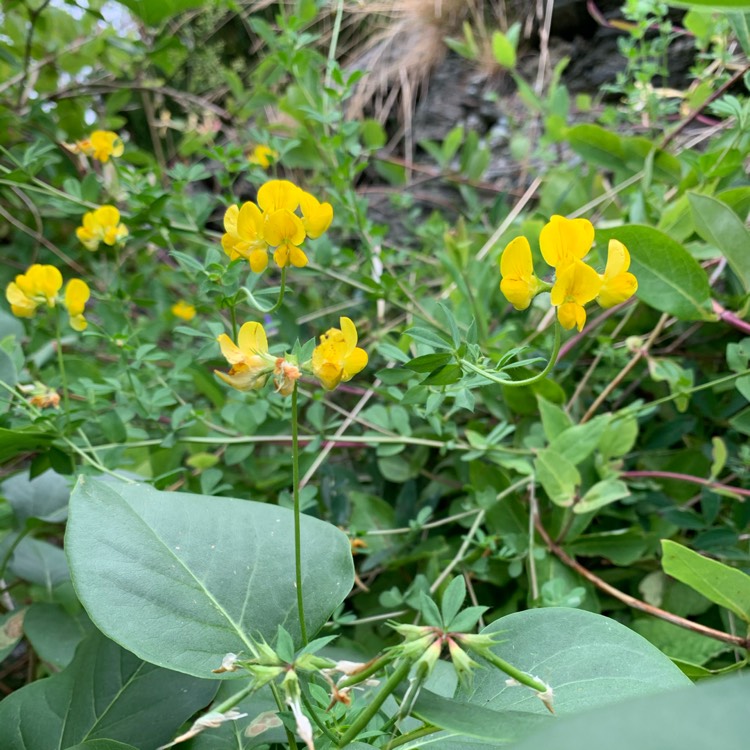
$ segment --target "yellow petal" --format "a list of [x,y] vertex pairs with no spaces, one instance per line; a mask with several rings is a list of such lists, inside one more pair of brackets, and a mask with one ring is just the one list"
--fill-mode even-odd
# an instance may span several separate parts
[[332,390],[340,383],[343,375],[343,369],[332,363],[328,362],[324,362],[317,368],[313,367],[314,373],[325,389]]
[[347,381],[366,367],[368,363],[368,356],[366,351],[358,347],[345,357],[343,364],[343,375],[342,380]]
[[217,337],[221,352],[225,359],[231,364],[239,364],[245,359],[245,355],[235,343],[225,334],[222,334]]
[[330,203],[321,203],[312,195],[304,191],[300,191],[300,206],[303,216],[303,223],[307,234],[310,238],[315,239],[322,235],[329,227],[333,218],[333,209]]
[[299,247],[292,245],[289,249],[289,259],[292,266],[299,267],[303,267],[307,265],[308,259],[306,255]]
[[622,273],[610,278],[604,277],[601,289],[597,298],[597,301],[601,307],[606,308],[612,307],[625,301],[631,297],[638,290],[638,283],[636,278],[631,272]]
[[503,278],[500,284],[500,290],[505,297],[515,309],[520,311],[528,308],[531,302],[533,295],[529,285],[526,281],[515,279]]
[[506,278],[519,280],[528,278],[534,274],[531,250],[528,240],[523,235],[512,239],[505,248],[500,259],[500,269],[501,275],[504,279]]
[[358,335],[353,321],[347,317],[342,316],[339,321],[340,323],[340,329],[343,336],[346,347],[345,351],[347,354],[353,351],[357,344],[358,340]]
[[171,311],[174,316],[186,321],[191,321],[196,315],[196,308],[192,305],[183,300],[180,300],[171,306]]
[[120,220],[120,213],[117,208],[111,205],[103,205],[94,212],[94,219],[102,226],[116,226]]
[[560,215],[553,215],[548,223],[542,229],[540,235],[540,248],[545,261],[551,266],[556,268],[564,266],[576,259],[582,259],[588,252],[593,244],[594,236],[594,228],[590,221],[580,218],[570,220]]
[[31,268],[36,270],[33,277],[37,293],[45,296],[48,306],[54,306],[57,295],[62,287],[63,281],[62,275],[56,267],[49,265],[36,265]]
[[267,250],[264,249],[260,250],[252,250],[247,256],[251,269],[255,273],[262,273],[266,268],[268,264],[268,254]]
[[279,246],[274,252],[273,256],[275,261],[279,268],[283,268],[289,265],[289,260],[290,248],[286,243]]
[[604,274],[605,277],[611,277],[628,271],[630,263],[630,256],[628,251],[624,244],[615,239],[609,240],[607,262]]
[[574,302],[566,302],[557,308],[558,319],[562,327],[567,330],[577,327],[580,332],[583,328],[586,320],[586,313],[584,307]]
[[227,209],[224,215],[224,227],[226,232],[232,234],[237,234],[237,222],[240,209],[238,205],[230,205]]
[[556,280],[551,291],[551,302],[554,307],[567,302],[573,302],[582,305],[592,300],[599,294],[602,282],[600,275],[592,268],[578,259],[558,271]]
[[279,209],[268,215],[266,219],[264,230],[264,237],[270,246],[277,246],[286,241],[293,245],[298,245],[302,243],[306,237],[304,226],[298,216],[287,209]]
[[64,298],[64,304],[71,318],[81,316],[84,311],[85,305],[90,297],[90,289],[86,282],[80,279],[71,279],[66,286]]
[[240,329],[238,337],[238,341],[239,349],[245,354],[249,356],[264,353],[268,353],[268,346],[266,334],[262,325],[255,321],[244,323]]
[[246,202],[242,206],[238,213],[236,225],[236,232],[240,238],[246,241],[255,241],[262,238],[263,220],[260,209],[253,202]]
[[84,330],[88,327],[88,323],[83,315],[70,316],[69,322],[70,326],[75,330],[80,332]]
[[299,197],[300,189],[290,181],[284,180],[271,180],[262,185],[257,194],[257,200],[258,204],[264,213],[272,213],[281,209],[285,209],[291,212],[295,211],[299,204]]

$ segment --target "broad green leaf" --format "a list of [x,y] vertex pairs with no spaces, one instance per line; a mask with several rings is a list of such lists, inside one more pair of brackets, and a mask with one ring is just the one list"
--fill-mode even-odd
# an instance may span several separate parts
[[566,429],[573,426],[573,421],[561,406],[555,404],[540,396],[537,396],[540,414],[545,435],[548,441],[552,441]]
[[[690,684],[689,680],[654,646],[637,634],[614,620],[582,610],[563,608],[544,608],[518,612],[498,619],[481,632],[487,634],[496,634],[503,640],[491,649],[515,667],[535,676],[551,686],[554,692],[554,709],[557,717],[633,697],[657,693]],[[456,699],[477,704],[496,711],[510,710],[546,714],[546,710],[533,691],[525,687],[506,685],[506,674],[494,669],[488,668],[475,671],[473,687],[465,690],[459,689]]]
[[132,745],[126,744],[112,740],[106,739],[97,739],[93,740],[87,741],[66,749],[67,750],[139,750]]
[[669,0],[669,5],[691,8],[726,9],[739,10],[745,10],[750,11],[750,0]]
[[9,502],[19,523],[23,524],[27,519],[36,518],[52,523],[57,523],[65,520],[67,516],[67,505],[70,493],[68,482],[64,477],[50,469],[30,480],[28,470],[4,480],[0,488],[3,495]]
[[450,630],[450,624],[460,610],[466,595],[466,585],[462,575],[458,575],[450,583],[443,593],[441,601],[441,608],[442,620],[446,627]]
[[686,688],[616,704],[551,723],[545,728],[513,746],[514,750],[539,750],[543,748],[558,750],[657,750],[703,750],[716,747],[722,750],[747,750],[747,707],[750,700],[750,680],[732,677],[704,681],[697,687]]
[[681,178],[681,163],[676,157],[661,149],[657,148],[653,142],[647,138],[640,136],[630,136],[622,138],[622,144],[627,164],[635,171],[643,169],[649,160],[652,160],[654,176],[663,182],[670,184],[678,184]]
[[45,588],[50,594],[57,585],[69,579],[70,575],[63,550],[59,547],[48,542],[30,537],[25,537],[15,548],[8,567],[18,577]]
[[638,420],[632,416],[615,417],[606,427],[600,439],[598,449],[605,461],[615,457],[623,456],[633,448],[638,434]]
[[[71,497],[66,547],[76,592],[94,623],[106,634],[151,663],[200,676],[209,676],[227,653],[248,653],[252,638],[274,639],[281,624],[299,641],[295,584],[293,512],[285,508],[230,498],[160,492],[147,485],[81,478]],[[332,525],[303,514],[301,521],[303,585],[308,634],[312,637],[349,592],[353,583],[353,568],[348,537]]]
[[78,645],[94,628],[85,612],[81,610],[73,616],[60,605],[43,602],[34,602],[27,610],[23,625],[24,633],[31,644],[40,660],[52,665],[58,669],[63,669],[69,665],[73,658]]
[[572,506],[576,490],[581,481],[581,476],[573,463],[559,453],[550,448],[540,450],[534,462],[537,478],[552,502],[561,506]]
[[426,344],[435,348],[451,350],[453,348],[451,339],[443,333],[432,328],[421,327],[417,326],[406,330],[404,334],[412,337],[415,341]]
[[550,449],[558,453],[575,465],[579,464],[592,454],[598,445],[609,420],[608,415],[603,415],[583,424],[575,425],[566,429],[555,437],[550,443]]
[[573,509],[576,514],[587,513],[593,511],[629,496],[630,492],[626,484],[620,480],[612,478],[608,478],[597,483],[590,487],[578,503],[576,503]]
[[717,561],[705,557],[679,544],[669,540],[662,540],[662,567],[667,574],[686,584],[717,604],[730,610],[743,620],[750,623],[750,575]]
[[502,67],[508,69],[514,68],[516,63],[516,50],[514,44],[505,34],[498,30],[493,32],[491,40],[493,55],[497,63]]
[[0,462],[4,462],[11,458],[25,452],[36,451],[48,447],[53,440],[55,436],[52,434],[40,432],[35,429],[12,429],[0,428]]
[[704,240],[720,250],[742,285],[745,292],[750,291],[750,233],[744,223],[732,209],[721,201],[713,197],[696,193],[688,193],[696,231]]
[[699,666],[727,651],[732,650],[730,645],[655,617],[638,617],[630,625],[634,630],[646,638],[669,657],[680,661]]
[[715,315],[711,312],[710,289],[706,275],[698,263],[684,247],[656,229],[647,226],[627,225],[597,232],[597,241],[605,245],[611,239],[616,239],[623,243],[630,252],[631,264],[630,270],[638,280],[637,297],[657,310],[668,313],[682,320],[715,320]]
[[181,724],[206,705],[216,692],[219,683],[214,680],[204,680],[160,668],[144,662],[98,633],[93,633],[80,646],[73,661],[67,669],[51,677],[31,683],[0,702],[0,722],[3,750],[27,750],[47,748],[67,749],[87,740],[106,739],[129,743],[141,750],[150,750],[170,739]]
[[588,162],[612,170],[621,170],[625,165],[625,152],[621,138],[615,133],[593,124],[579,124],[568,129],[567,136],[571,148]]

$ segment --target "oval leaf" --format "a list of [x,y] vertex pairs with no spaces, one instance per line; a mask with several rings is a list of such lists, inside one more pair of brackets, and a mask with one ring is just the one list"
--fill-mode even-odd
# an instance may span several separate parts
[[[71,497],[66,546],[75,588],[92,621],[107,635],[149,662],[197,676],[210,676],[227,652],[248,654],[251,637],[273,640],[281,624],[300,642],[295,586],[293,513],[285,508],[236,499],[157,491],[148,485],[98,481],[82,476]],[[348,537],[336,528],[320,520],[303,515],[301,527],[304,598],[308,633],[313,636],[348,593],[353,583],[353,567]]]
[[682,320],[716,320],[715,315],[711,312],[710,289],[706,275],[698,263],[684,247],[656,229],[646,226],[628,225],[597,232],[597,241],[606,243],[611,239],[617,239],[627,247],[631,256],[631,271],[638,280],[638,298],[657,310],[668,313]]

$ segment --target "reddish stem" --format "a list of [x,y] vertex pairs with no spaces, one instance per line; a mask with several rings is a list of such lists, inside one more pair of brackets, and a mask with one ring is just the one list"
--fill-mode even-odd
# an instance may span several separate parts
[[750,490],[744,489],[696,476],[680,473],[667,471],[647,470],[642,471],[626,471],[621,473],[621,478],[645,478],[668,479],[688,482],[708,487],[713,489],[722,490],[746,497],[750,497]]

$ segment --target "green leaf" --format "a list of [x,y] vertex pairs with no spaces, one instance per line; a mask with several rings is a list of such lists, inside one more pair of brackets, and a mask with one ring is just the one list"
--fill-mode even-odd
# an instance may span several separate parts
[[609,420],[609,416],[603,415],[583,424],[575,425],[566,429],[555,437],[550,443],[550,449],[555,451],[575,465],[579,464],[592,454],[598,445]]
[[656,229],[647,226],[628,225],[597,232],[597,241],[606,243],[611,239],[617,239],[627,247],[631,256],[631,271],[638,280],[638,298],[657,310],[668,313],[682,320],[715,320],[715,315],[711,312],[710,289],[706,275],[698,263],[684,247]]
[[442,618],[440,611],[431,597],[424,592],[420,592],[419,607],[426,624],[430,626],[442,628],[444,624]]
[[579,124],[568,129],[567,137],[572,149],[587,161],[610,170],[620,170],[624,167],[625,157],[625,152],[621,138],[616,134],[597,125],[591,124]]
[[11,653],[24,634],[24,625],[26,610],[15,610],[0,616],[0,664]]
[[747,750],[747,706],[750,699],[750,680],[732,677],[711,680],[694,687],[689,687],[610,706],[552,723],[513,746],[514,750],[539,750],[543,748],[558,750],[632,750],[636,748],[640,750],[703,750],[716,747],[726,750]]
[[727,9],[742,10],[746,10],[750,11],[750,0],[670,0],[670,5],[692,8]]
[[170,17],[189,9],[205,5],[213,4],[212,0],[160,0],[156,2],[152,0],[117,0],[150,26],[158,26]]
[[516,51],[513,42],[504,34],[501,31],[497,30],[493,32],[491,41],[493,54],[496,61],[501,67],[508,69],[514,68],[516,63]]
[[81,610],[74,615],[70,614],[60,605],[43,602],[34,602],[27,610],[23,625],[25,634],[40,659],[60,670],[68,666],[73,659],[78,645],[94,628],[85,612]]
[[48,447],[53,440],[55,436],[52,434],[41,432],[35,429],[12,429],[0,428],[0,464],[22,453],[26,452],[37,451]]
[[547,448],[539,452],[534,462],[537,478],[552,502],[561,506],[569,506],[573,504],[577,487],[581,481],[581,476],[572,462],[551,448]]
[[450,624],[458,613],[462,605],[466,595],[466,585],[462,575],[458,575],[450,583],[442,595],[441,605],[442,621],[447,629],[450,629]]
[[411,360],[403,365],[408,369],[420,373],[425,373],[430,372],[449,363],[453,358],[453,354],[447,353],[436,353],[419,356]]
[[688,196],[697,233],[707,242],[713,245],[721,251],[732,270],[738,278],[745,292],[750,291],[750,234],[744,223],[728,205],[713,197],[689,192]]
[[405,331],[404,334],[410,336],[415,342],[423,343],[436,348],[450,350],[453,348],[451,339],[441,332],[431,328],[419,327],[413,327]]
[[626,484],[618,479],[609,478],[596,483],[590,487],[579,502],[573,508],[574,512],[578,514],[594,511],[611,503],[629,496],[631,494]]
[[28,519],[35,518],[52,523],[58,523],[64,521],[67,516],[67,505],[70,492],[67,480],[51,468],[30,480],[28,470],[16,475],[4,481],[0,487],[3,495],[9,502],[18,521],[22,524]]
[[454,384],[460,380],[463,374],[462,368],[454,363],[449,365],[445,365],[439,368],[426,377],[421,383],[423,385],[441,386]]
[[69,748],[87,740],[106,739],[129,743],[139,748],[153,748],[171,739],[182,724],[211,700],[217,689],[219,681],[199,679],[160,668],[144,662],[98,633],[93,633],[80,646],[73,661],[67,669],[51,677],[34,682],[15,692],[0,703],[0,725],[3,729],[3,750],[27,750],[47,748]]
[[87,741],[66,749],[67,750],[138,750],[134,746],[107,739],[97,739],[93,740]]
[[[293,513],[286,508],[229,498],[157,491],[146,485],[94,480],[82,476],[71,497],[66,546],[76,592],[94,623],[105,633],[149,662],[199,676],[209,676],[226,653],[249,653],[251,635],[273,641],[281,624],[300,642],[295,586]],[[301,517],[303,585],[308,634],[314,635],[349,592],[353,583],[353,568],[348,537],[333,526],[306,515]]]
[[[582,610],[558,607],[527,610],[502,617],[489,625],[481,633],[501,635],[503,640],[492,648],[493,652],[519,669],[538,678],[551,686],[554,692],[554,709],[557,717],[637,696],[653,694],[690,684],[689,680],[655,647],[633,631],[611,619]],[[476,670],[473,687],[459,691],[455,698],[498,711],[510,709],[546,715],[546,710],[533,691],[521,686],[506,685],[506,675],[497,669]],[[550,744],[536,747],[556,747]]]
[[552,441],[566,429],[573,426],[573,421],[563,408],[538,395],[537,399],[539,406],[539,410],[545,435],[548,441]]
[[638,420],[632,416],[616,417],[606,427],[600,439],[598,449],[604,460],[608,462],[611,458],[624,456],[633,448],[638,434]]
[[662,540],[662,566],[666,573],[689,586],[717,604],[730,610],[746,622],[750,622],[750,575],[717,561],[705,557],[679,544],[669,540]]

